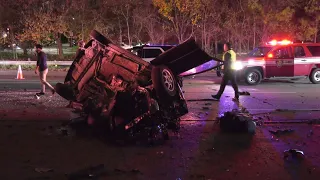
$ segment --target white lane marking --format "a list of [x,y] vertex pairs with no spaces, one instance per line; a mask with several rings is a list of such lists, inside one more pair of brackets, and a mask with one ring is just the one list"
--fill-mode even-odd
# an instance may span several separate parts
[[270,92],[266,91],[266,92],[259,91],[257,92],[253,92],[254,94],[259,93],[267,94],[271,93],[276,94],[293,94],[298,92]]
[[[259,94],[257,93],[262,94],[266,94],[270,93],[275,94],[294,94],[298,92],[253,92],[250,94]],[[189,91],[185,91],[185,93],[208,93],[217,92],[218,90],[218,88],[215,92],[215,90],[209,91],[211,90],[207,91],[197,91],[193,92]],[[225,92],[222,94],[234,94],[234,92]]]
[[249,88],[244,90],[253,91],[260,91],[257,89],[253,89]]
[[277,111],[277,109],[273,108],[271,109],[247,109],[248,111],[252,110],[250,111],[273,111],[280,112],[295,111],[320,111],[320,109],[281,109]]

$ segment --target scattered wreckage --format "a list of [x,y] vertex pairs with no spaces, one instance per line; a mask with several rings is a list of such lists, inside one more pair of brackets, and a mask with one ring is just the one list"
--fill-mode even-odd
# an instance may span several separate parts
[[65,82],[56,84],[56,91],[59,95],[79,106],[89,124],[100,122],[104,122],[106,131],[112,134],[124,134],[128,137],[136,138],[143,137],[153,140],[168,138],[168,129],[178,131],[180,127],[180,117],[188,113],[188,107],[181,88],[181,74],[211,61],[211,68],[218,59],[214,59],[202,50],[196,43],[194,39],[190,39],[183,43],[161,54],[149,63],[128,51],[117,46],[97,31],[93,30],[90,35],[92,39],[86,44],[84,49],[77,56],[70,67],[65,79]]
[[219,121],[220,128],[223,132],[234,133],[244,133],[255,134],[256,130],[256,122],[254,122],[252,118],[249,114],[241,112],[238,110],[234,110],[230,112],[230,111],[224,113],[224,115],[218,118],[218,123]]

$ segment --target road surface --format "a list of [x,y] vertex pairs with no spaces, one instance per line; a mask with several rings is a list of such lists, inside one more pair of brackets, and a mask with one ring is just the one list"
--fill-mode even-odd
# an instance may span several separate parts
[[[228,86],[220,102],[209,100],[212,94],[216,93],[219,87],[220,79],[209,73],[199,75],[194,78],[185,79],[184,84],[185,97],[188,101],[190,113],[182,118],[182,128],[180,134],[171,134],[170,139],[164,145],[152,147],[130,146],[115,146],[102,141],[95,137],[89,136],[79,137],[72,134],[64,135],[58,133],[62,122],[68,121],[73,115],[72,111],[63,107],[68,103],[56,94],[52,98],[49,94],[39,100],[35,100],[33,96],[39,87],[37,77],[31,72],[25,72],[25,80],[14,80],[14,72],[8,72],[0,73],[0,98],[2,102],[0,106],[0,179],[66,179],[67,175],[87,167],[104,164],[105,172],[101,179],[207,179],[277,179],[281,180],[298,179],[318,179],[320,172],[320,146],[319,142],[320,132],[320,126],[316,124],[306,124],[311,120],[319,117],[319,110],[317,90],[320,86],[311,84],[304,80],[300,80],[293,83],[286,81],[273,81],[265,82],[257,86],[248,86],[240,85],[240,90],[250,92],[251,96],[241,96],[239,104],[232,102],[233,93],[232,88]],[[257,126],[257,132],[252,139],[246,135],[236,135],[220,133],[215,120],[226,111],[245,108],[265,125]],[[283,160],[283,151],[291,148],[296,148],[304,151],[305,156],[300,162],[296,159]],[[63,81],[65,72],[50,72],[48,79],[52,84]],[[273,135],[268,130],[292,128],[294,132],[287,135]],[[289,122],[298,122],[294,124],[286,124]]]
[[[241,106],[245,107],[250,113],[259,116],[278,116],[274,118],[269,119],[273,121],[308,121],[320,116],[320,93],[318,93],[320,86],[320,84],[313,84],[308,81],[308,79],[288,80],[275,79],[262,82],[262,83],[256,86],[248,86],[242,83],[239,86],[241,91],[246,91],[250,92],[251,96],[241,96],[240,100]],[[215,76],[214,73],[209,72],[201,75],[197,75],[195,79],[191,78],[186,78],[184,81],[185,97],[189,99],[196,97],[200,99],[206,99],[211,98],[211,95],[217,92],[219,88],[219,84],[221,79]],[[38,77],[31,71],[25,71],[24,74],[25,80],[16,80],[16,71],[0,71],[0,91],[22,91],[35,92],[40,88]],[[53,85],[59,82],[63,82],[66,72],[50,72],[46,80]],[[229,103],[229,101],[233,96],[233,89],[229,86],[222,97],[220,104]],[[233,106],[230,104],[226,107],[228,110],[232,110]]]

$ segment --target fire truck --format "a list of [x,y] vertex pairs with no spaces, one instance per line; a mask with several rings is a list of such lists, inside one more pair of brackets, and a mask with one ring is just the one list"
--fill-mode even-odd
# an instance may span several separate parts
[[249,85],[256,85],[260,83],[263,79],[267,79],[275,77],[300,77],[302,76],[309,77],[309,80],[314,84],[320,84],[320,43],[294,43],[288,40],[276,41],[278,40],[272,40],[264,45],[254,48],[245,58],[241,59],[237,59],[236,63],[237,75],[237,80],[243,80]]

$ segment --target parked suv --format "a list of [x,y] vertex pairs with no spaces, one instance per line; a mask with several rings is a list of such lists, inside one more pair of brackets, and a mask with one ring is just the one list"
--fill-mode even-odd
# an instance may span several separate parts
[[283,41],[273,41],[267,45],[258,47],[251,51],[246,58],[241,60],[237,60],[237,65],[239,70],[237,75],[238,79],[244,79],[248,85],[256,85],[260,83],[262,79],[266,79],[276,77],[290,77],[308,76],[310,81],[315,84],[320,83],[320,43],[293,43],[289,41],[285,40]]
[[[98,32],[94,30],[90,34],[92,38],[85,46],[84,50],[75,58],[66,76],[64,83],[58,83],[56,86],[57,93],[77,106],[83,111],[88,122],[104,122],[107,131],[113,133],[118,132],[122,132],[133,137],[137,137],[141,134],[154,139],[167,136],[167,129],[179,130],[180,124],[180,117],[188,113],[188,108],[181,89],[176,79],[179,74],[199,65],[211,60],[211,57],[198,47],[193,38],[161,54],[149,63],[128,51],[115,45],[109,40]],[[197,61],[193,60],[197,57]]]
[[169,45],[158,45],[160,46],[154,45],[145,45],[141,46],[136,46],[130,49],[132,53],[136,54],[139,57],[148,62],[150,62],[151,61],[164,52],[170,49],[175,46]]

